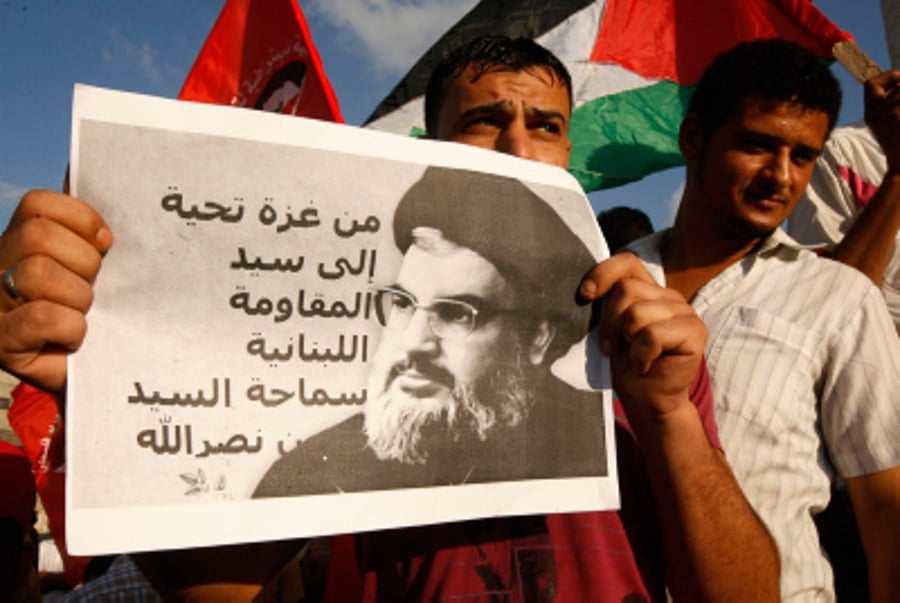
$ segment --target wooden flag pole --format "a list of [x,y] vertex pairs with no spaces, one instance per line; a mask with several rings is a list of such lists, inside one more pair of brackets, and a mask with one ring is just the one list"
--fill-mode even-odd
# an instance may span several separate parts
[[854,41],[847,39],[835,44],[832,51],[834,56],[856,79],[862,83],[883,71]]

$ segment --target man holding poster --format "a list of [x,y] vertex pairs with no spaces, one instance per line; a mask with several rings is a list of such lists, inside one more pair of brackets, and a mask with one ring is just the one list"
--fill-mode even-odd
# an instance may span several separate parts
[[[777,581],[777,561],[770,541],[740,493],[723,460],[710,443],[693,396],[710,397],[690,385],[702,363],[703,327],[681,298],[649,283],[632,257],[618,256],[600,266],[597,292],[612,291],[602,323],[606,351],[610,353],[618,391],[632,426],[620,443],[631,452],[620,456],[630,498],[623,498],[622,512],[538,516],[448,524],[426,528],[384,531],[361,537],[359,562],[368,595],[416,597],[414,588],[425,588],[421,596],[513,588],[544,586],[570,600],[619,600],[632,594],[663,599],[662,573],[676,599],[699,600],[764,597]],[[38,191],[25,198],[0,246],[4,266],[16,268],[11,288],[29,301],[4,297],[3,363],[19,374],[49,389],[59,390],[65,381],[65,366],[57,345],[74,350],[84,337],[84,314],[90,305],[91,283],[112,240],[108,227],[96,212],[78,200]],[[508,65],[494,55],[492,59],[463,61],[441,92],[453,101],[440,108],[447,139],[465,141],[450,132],[454,127],[472,131],[457,119],[472,108],[463,106],[481,94],[479,124],[492,128],[496,117],[506,118],[496,137],[471,143],[559,165],[568,155],[569,80],[542,60]],[[52,292],[32,278],[37,263],[66,276],[67,287],[59,287],[60,278],[44,282],[57,284]],[[528,130],[553,157],[513,139],[524,132],[521,119],[538,117],[538,127]],[[452,575],[430,570],[455,555],[471,558]],[[511,569],[542,569],[524,584]],[[735,548],[720,537],[724,530],[743,545]],[[614,549],[613,542],[636,548]]]

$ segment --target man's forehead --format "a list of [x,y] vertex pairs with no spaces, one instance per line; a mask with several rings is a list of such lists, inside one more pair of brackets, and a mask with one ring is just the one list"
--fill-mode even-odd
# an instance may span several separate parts
[[475,63],[471,63],[461,68],[450,81],[461,80],[474,83],[486,76],[502,74],[515,75],[521,75],[536,79],[548,87],[560,86],[565,87],[564,83],[550,67],[535,65],[517,69],[501,65],[482,65]]
[[745,97],[740,99],[737,112],[730,121],[738,127],[749,126],[751,130],[767,122],[772,123],[774,127],[789,125],[797,121],[796,135],[804,134],[806,145],[816,149],[821,150],[828,133],[829,116],[824,110],[807,106],[795,100],[786,100],[764,97]]
[[824,110],[802,104],[798,99],[780,99],[772,97],[756,96],[746,96],[739,99],[738,108],[740,113],[750,116],[758,116],[767,114],[782,113],[797,116],[813,115],[820,114],[827,119],[827,114]]
[[396,284],[412,294],[422,303],[434,298],[443,297],[457,298],[462,297],[480,298],[494,302],[503,301],[513,290],[494,264],[478,253],[468,248],[455,246],[451,247],[432,247],[426,244],[412,244],[404,255],[396,281]]
[[445,90],[444,97],[445,102],[455,92],[465,91],[469,93],[488,92],[497,87],[499,82],[509,85],[514,85],[518,83],[532,87],[536,85],[542,88],[546,88],[548,92],[555,92],[557,88],[565,93],[565,102],[568,107],[572,103],[564,81],[549,68],[540,66],[533,66],[518,70],[502,67],[483,67],[476,64],[469,64],[458,75],[448,80]]

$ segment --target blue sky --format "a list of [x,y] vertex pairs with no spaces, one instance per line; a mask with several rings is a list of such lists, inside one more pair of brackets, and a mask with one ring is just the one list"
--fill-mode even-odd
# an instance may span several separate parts
[[[59,189],[68,157],[72,86],[77,82],[174,98],[222,7],[225,0],[0,0],[0,224],[5,224],[20,195],[33,187]],[[300,0],[313,36],[348,123],[360,124],[426,48],[478,0]],[[649,177],[638,183],[590,196],[596,210],[621,203],[647,210],[657,228],[669,224],[672,199],[677,196],[683,178],[680,168]],[[836,24],[854,35],[861,47],[883,67],[889,66],[878,0],[819,0],[814,3]],[[846,100],[840,123],[862,119],[861,87],[837,65],[833,68],[844,86]]]

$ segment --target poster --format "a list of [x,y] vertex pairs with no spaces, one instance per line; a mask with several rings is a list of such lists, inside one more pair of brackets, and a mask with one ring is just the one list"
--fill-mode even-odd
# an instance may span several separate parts
[[72,193],[101,211],[117,240],[102,262],[84,345],[69,361],[67,412],[67,525],[69,546],[74,554],[97,554],[280,539],[496,516],[618,508],[608,365],[588,336],[590,309],[574,303],[580,277],[607,253],[589,204],[574,179],[558,168],[456,144],[417,140],[345,126],[242,109],[185,103],[77,85],[73,112]]

